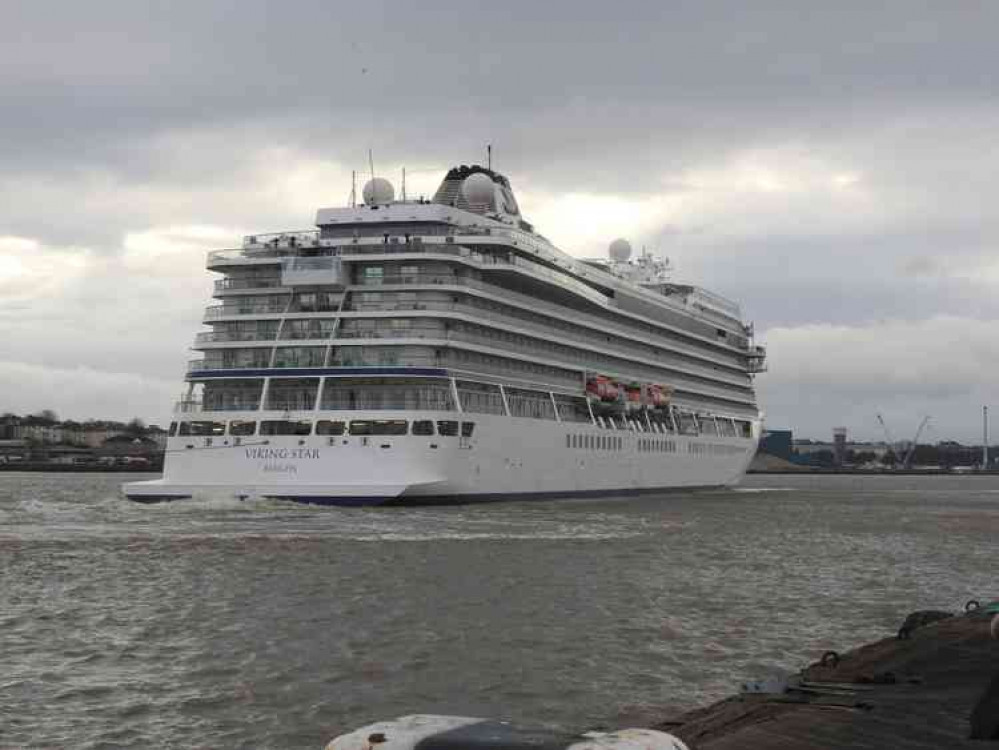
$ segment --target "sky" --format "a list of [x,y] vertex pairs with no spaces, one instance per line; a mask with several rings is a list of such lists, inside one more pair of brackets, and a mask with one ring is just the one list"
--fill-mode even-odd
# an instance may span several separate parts
[[53,409],[62,417],[168,420],[212,288],[204,253],[237,245],[244,234],[311,227],[318,207],[346,204],[352,169],[364,170],[372,148],[378,173],[395,179],[405,165],[410,195],[431,194],[448,166],[484,160],[485,144],[493,144],[494,166],[510,178],[525,217],[561,248],[576,256],[600,256],[616,236],[671,258],[675,281],[698,284],[737,300],[769,352],[769,370],[756,381],[769,428],[791,428],[801,437],[825,438],[842,425],[857,439],[880,439],[879,412],[897,437],[910,437],[925,414],[932,418],[924,440],[980,440],[982,405],[999,405],[999,212],[995,207],[999,154],[999,4],[992,2],[590,2],[368,2],[294,1],[24,3],[0,2],[0,413]]

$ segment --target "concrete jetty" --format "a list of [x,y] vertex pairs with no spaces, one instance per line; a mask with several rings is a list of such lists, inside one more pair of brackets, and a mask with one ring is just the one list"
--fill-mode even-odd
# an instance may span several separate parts
[[695,710],[652,727],[678,736],[693,750],[882,750],[977,749],[999,745],[999,603],[976,607],[971,602],[967,613],[953,616],[939,612],[915,613],[905,620],[897,635],[844,653],[829,652],[796,675],[745,685],[742,693],[705,708]]

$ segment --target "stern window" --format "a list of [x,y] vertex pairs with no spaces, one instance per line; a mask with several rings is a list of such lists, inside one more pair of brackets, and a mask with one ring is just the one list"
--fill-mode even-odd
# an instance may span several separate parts
[[269,420],[261,422],[261,435],[309,435],[311,432],[311,422],[308,420]]
[[407,432],[408,424],[406,420],[354,420],[350,422],[350,435],[405,435]]
[[344,435],[346,427],[345,422],[341,421],[320,420],[316,422],[315,433],[318,435]]
[[189,423],[190,435],[197,436],[206,436],[223,435],[225,431],[225,422],[199,421],[194,421]]
[[229,434],[232,436],[250,436],[254,434],[256,429],[256,421],[246,421],[234,420],[229,423]]
[[472,436],[475,428],[475,423],[471,422],[461,422],[461,437],[467,438]]
[[425,436],[434,434],[434,430],[433,421],[429,420],[418,420],[413,422],[412,427],[412,435],[418,435]]
[[458,436],[459,424],[457,421],[445,420],[441,420],[437,422],[437,430],[439,435],[446,436]]

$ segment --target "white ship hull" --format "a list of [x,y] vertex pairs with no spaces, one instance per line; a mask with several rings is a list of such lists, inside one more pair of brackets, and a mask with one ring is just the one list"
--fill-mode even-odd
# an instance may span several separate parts
[[[171,437],[163,479],[126,484],[124,491],[129,498],[143,503],[205,496],[282,498],[302,502],[337,505],[464,503],[510,499],[630,495],[676,488],[729,486],[739,482],[755,452],[760,431],[760,421],[753,422],[752,437],[695,436],[602,429],[590,424],[550,422],[494,415],[442,413],[419,415],[423,418],[461,420],[475,423],[472,437],[397,435],[351,436]],[[412,412],[368,412],[337,413],[337,419],[412,419]]]

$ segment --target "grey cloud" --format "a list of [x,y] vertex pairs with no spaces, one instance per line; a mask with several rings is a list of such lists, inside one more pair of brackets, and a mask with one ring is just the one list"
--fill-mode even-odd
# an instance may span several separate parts
[[[262,2],[4,3],[0,9],[0,234],[36,238],[51,246],[88,248],[108,265],[93,268],[61,297],[0,307],[0,330],[16,360],[68,372],[76,361],[100,371],[177,376],[207,295],[199,260],[184,285],[122,267],[124,236],[158,227],[209,224],[242,232],[308,226],[315,208],[345,198],[343,174],[300,205],[275,200],[272,188],[283,179],[262,158],[285,148],[289,169],[318,160],[362,170],[370,146],[383,169],[434,169],[481,158],[485,143],[494,143],[497,163],[518,188],[540,199],[576,190],[639,201],[663,194],[671,207],[661,226],[642,237],[621,226],[617,232],[675,257],[679,279],[698,281],[740,300],[762,330],[829,322],[858,326],[944,314],[999,321],[994,282],[951,273],[988,255],[999,239],[993,206],[999,55],[994,41],[999,5],[908,2],[789,5],[781,2],[629,3]],[[701,171],[724,172],[738,156],[753,152],[783,168],[855,170],[870,200],[862,212],[813,187],[767,197],[697,181]],[[809,381],[786,367],[803,345],[793,338],[774,349],[774,373],[761,378],[762,394],[791,422],[820,426],[860,398],[859,386]],[[925,383],[925,396],[955,411],[963,398],[986,398],[980,390]]]

